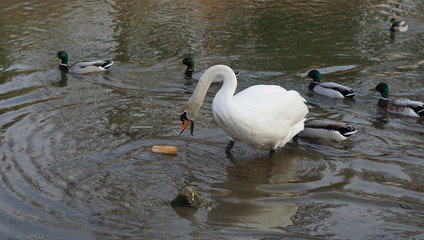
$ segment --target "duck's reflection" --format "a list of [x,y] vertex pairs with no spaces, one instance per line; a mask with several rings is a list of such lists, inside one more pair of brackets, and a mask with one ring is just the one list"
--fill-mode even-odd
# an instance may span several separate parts
[[67,86],[68,76],[67,78],[67,73],[63,71],[59,71],[61,72],[61,79],[58,83],[58,87],[65,87]]

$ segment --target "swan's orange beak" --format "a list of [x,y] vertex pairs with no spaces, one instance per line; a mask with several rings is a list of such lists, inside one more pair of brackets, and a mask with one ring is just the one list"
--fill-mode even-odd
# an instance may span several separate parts
[[186,112],[184,112],[184,113],[180,115],[180,119],[182,122],[182,126],[180,128],[180,134],[182,134],[190,122],[190,131],[191,135],[193,135],[194,127],[194,121],[188,119],[187,114],[186,116]]

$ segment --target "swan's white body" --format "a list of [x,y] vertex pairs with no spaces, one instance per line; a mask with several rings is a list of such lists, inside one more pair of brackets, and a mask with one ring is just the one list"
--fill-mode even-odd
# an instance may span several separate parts
[[183,109],[187,114],[189,120],[193,120],[201,106],[205,95],[210,85],[214,80],[219,79],[223,81],[223,85],[214,98],[212,105],[213,115],[216,122],[232,139],[231,141],[242,141],[256,148],[261,149],[274,150],[285,145],[289,141],[298,133],[303,130],[304,126],[305,117],[308,112],[305,99],[300,96],[298,92],[292,90],[288,91],[278,86],[272,85],[258,85],[250,87],[234,95],[236,90],[237,82],[236,76],[232,69],[224,65],[217,65],[208,69],[203,75],[199,81],[196,88],[188,102]]

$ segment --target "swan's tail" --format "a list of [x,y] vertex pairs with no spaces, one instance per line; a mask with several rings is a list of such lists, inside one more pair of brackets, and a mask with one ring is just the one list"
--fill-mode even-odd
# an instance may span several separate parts
[[304,130],[304,123],[306,120],[306,118],[303,119],[297,123],[291,126],[291,127],[285,138],[283,146],[288,142],[295,136],[300,132]]

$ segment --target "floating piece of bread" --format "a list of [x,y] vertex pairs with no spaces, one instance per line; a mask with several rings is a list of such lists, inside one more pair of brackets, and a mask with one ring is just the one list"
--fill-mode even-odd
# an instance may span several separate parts
[[176,147],[174,146],[160,146],[154,145],[152,148],[152,152],[158,153],[169,154],[177,154],[178,151]]

